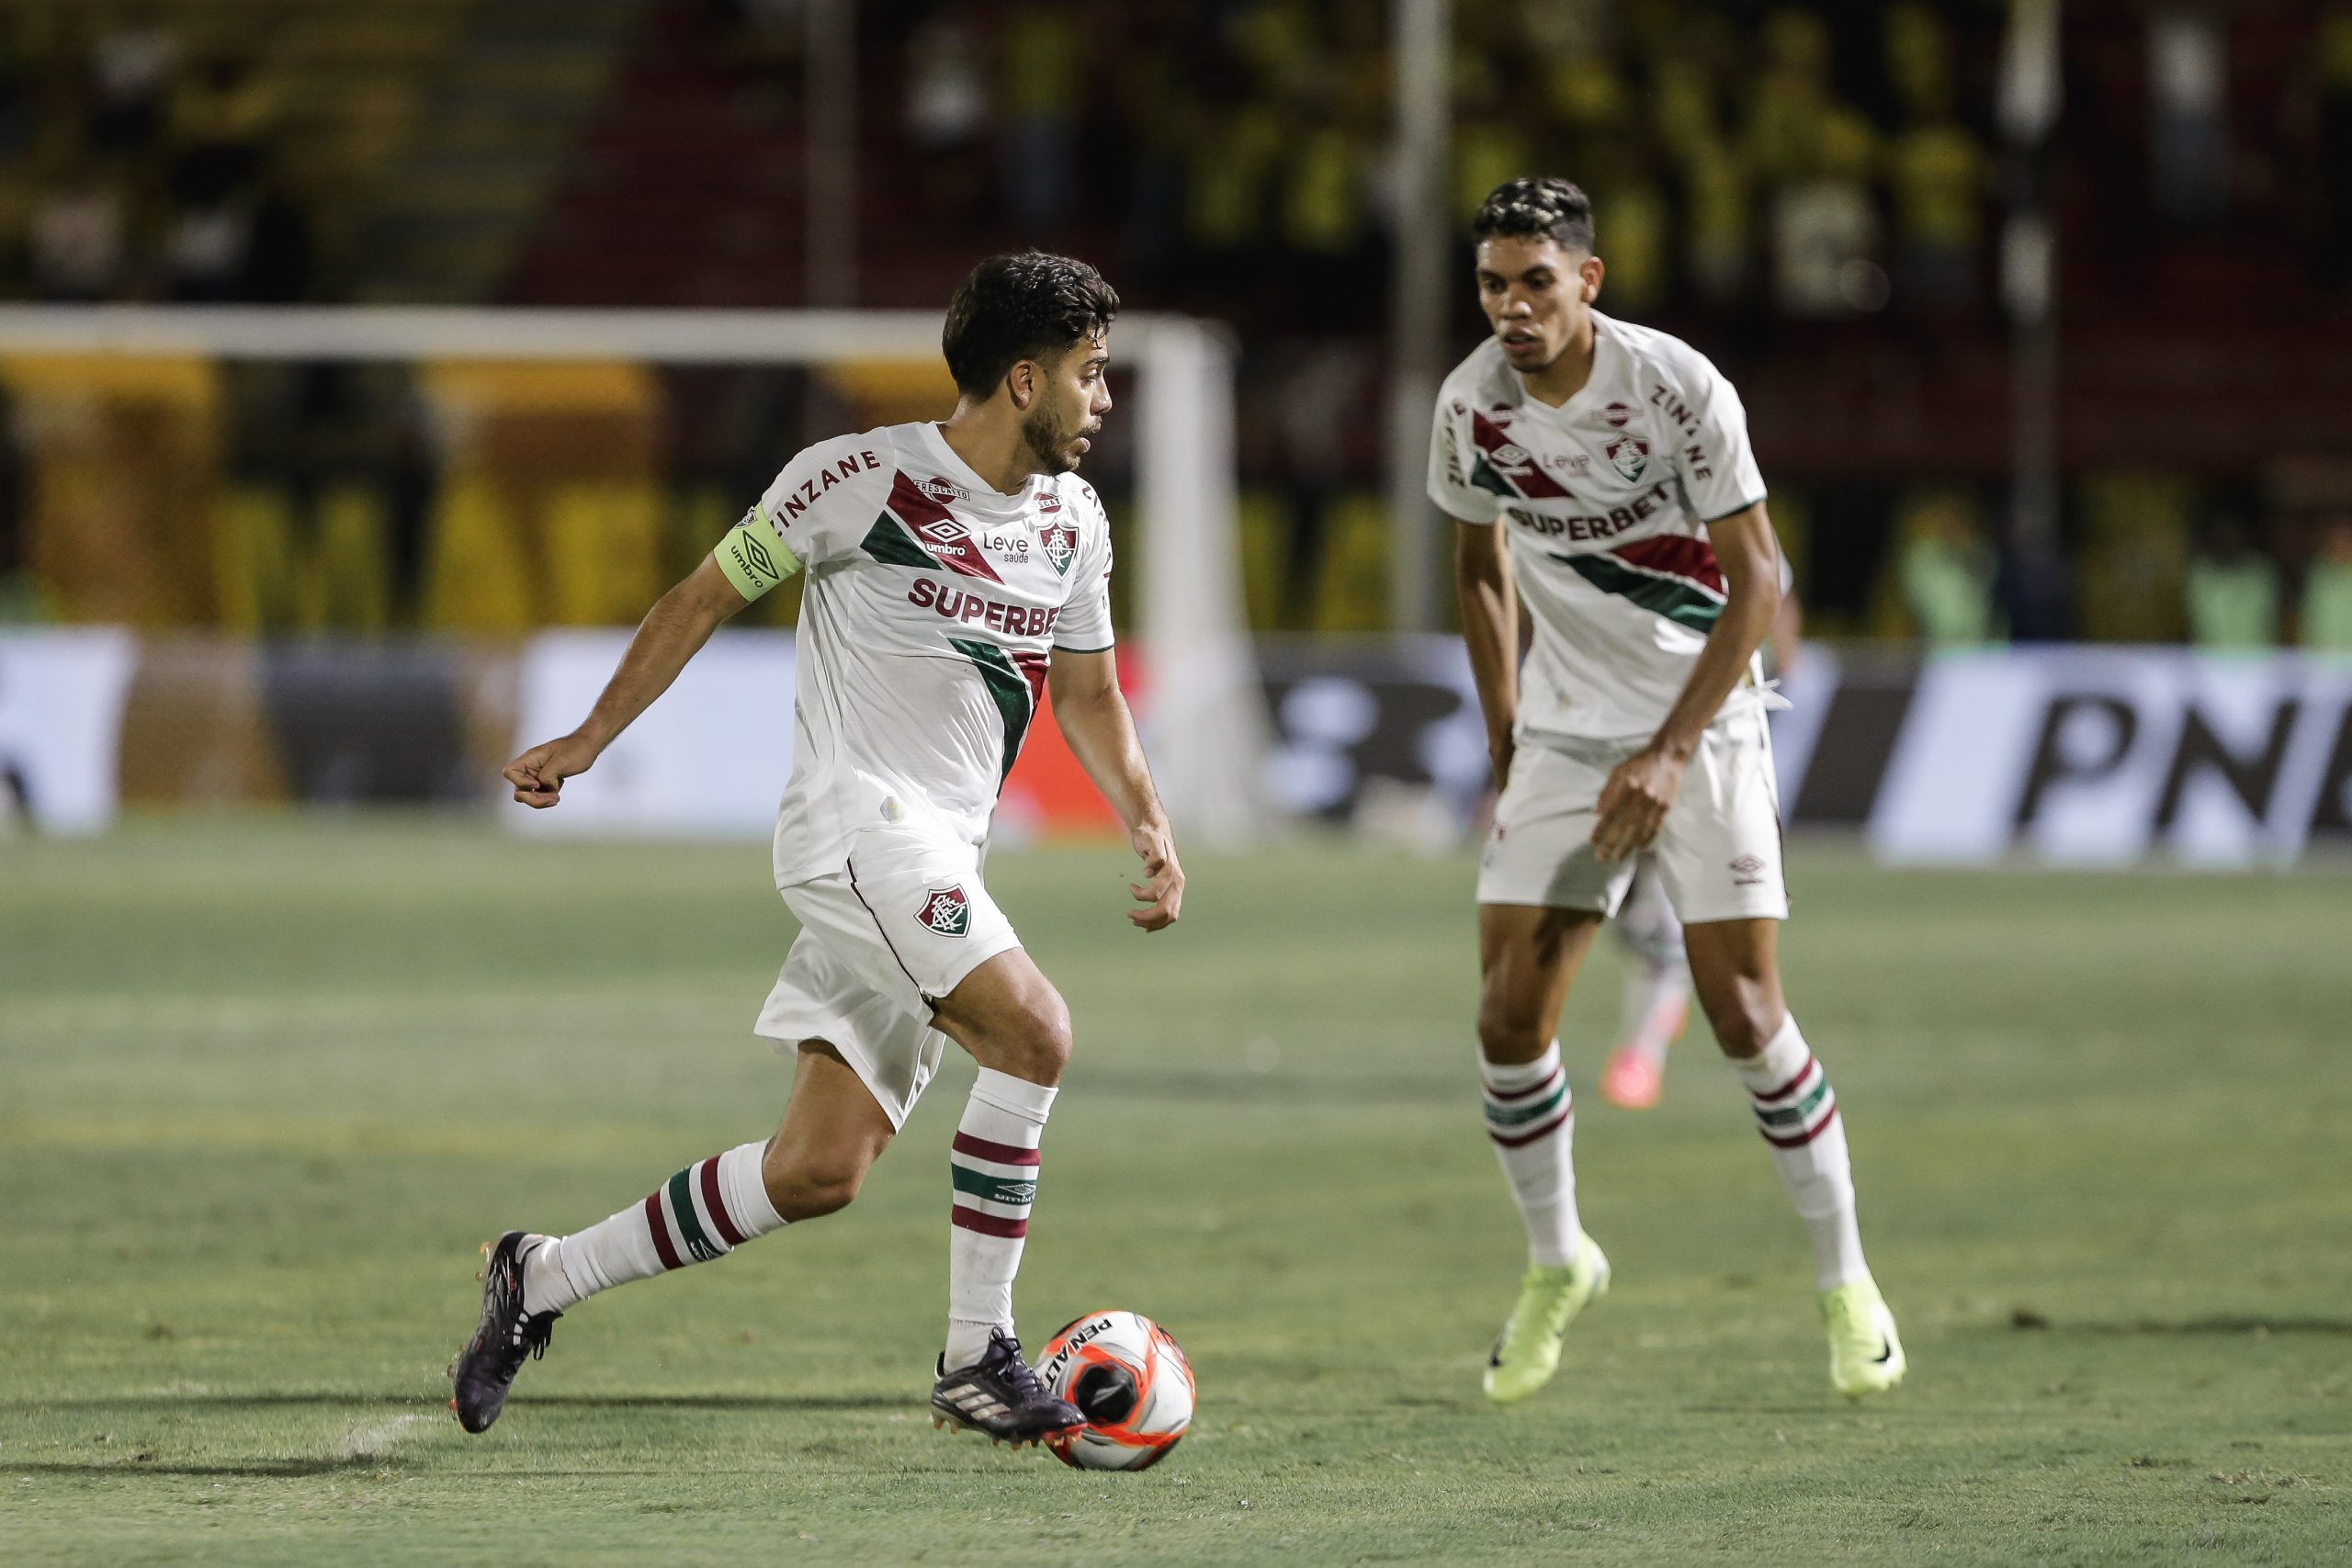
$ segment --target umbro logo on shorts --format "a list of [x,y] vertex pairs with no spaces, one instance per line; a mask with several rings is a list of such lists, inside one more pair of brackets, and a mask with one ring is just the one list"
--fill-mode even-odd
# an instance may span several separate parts
[[940,935],[960,939],[968,933],[970,916],[969,899],[959,885],[930,891],[917,917],[923,926]]
[[1752,854],[1743,854],[1729,863],[1729,868],[1734,874],[1735,886],[1744,886],[1760,885],[1764,880],[1765,863]]

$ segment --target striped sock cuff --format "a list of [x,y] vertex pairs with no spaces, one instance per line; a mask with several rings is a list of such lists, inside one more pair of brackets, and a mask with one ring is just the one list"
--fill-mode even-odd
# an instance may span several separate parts
[[654,1246],[665,1270],[723,1258],[746,1240],[771,1228],[733,1212],[727,1201],[718,1156],[684,1168],[645,1199],[642,1209]]
[[1836,1117],[1838,1109],[1834,1092],[1818,1061],[1808,1052],[1796,1073],[1770,1089],[1750,1089],[1749,1096],[1760,1134],[1776,1147],[1793,1148],[1814,1142]]
[[1024,1238],[1036,1188],[1040,1157],[1037,1148],[996,1142],[959,1130],[951,1145],[952,1220],[955,1226],[1006,1239]]
[[1555,1133],[1573,1116],[1573,1098],[1555,1048],[1549,1057],[1550,1072],[1530,1083],[1514,1087],[1498,1087],[1490,1072],[1483,1091],[1483,1107],[1488,1136],[1504,1148],[1520,1148]]

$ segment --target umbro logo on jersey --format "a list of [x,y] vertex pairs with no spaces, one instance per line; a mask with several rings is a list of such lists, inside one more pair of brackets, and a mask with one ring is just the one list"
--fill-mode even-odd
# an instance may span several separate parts
[[930,891],[917,917],[922,925],[935,933],[947,937],[961,938],[968,934],[970,911],[967,897],[959,885]]
[[1077,531],[1068,524],[1057,523],[1046,527],[1042,536],[1045,554],[1058,574],[1066,576],[1077,550]]
[[918,531],[927,538],[943,545],[951,545],[968,536],[969,530],[951,517],[942,517],[920,525]]
[[1508,469],[1516,468],[1525,466],[1532,456],[1527,449],[1514,444],[1508,444],[1493,451],[1491,457],[1498,465]]
[[1739,886],[1762,885],[1764,879],[1765,863],[1752,854],[1743,854],[1729,863],[1729,868],[1734,873],[1734,885]]
[[1650,453],[1650,445],[1645,439],[1631,435],[1622,435],[1605,444],[1604,454],[1613,468],[1629,482],[1638,481],[1645,471]]

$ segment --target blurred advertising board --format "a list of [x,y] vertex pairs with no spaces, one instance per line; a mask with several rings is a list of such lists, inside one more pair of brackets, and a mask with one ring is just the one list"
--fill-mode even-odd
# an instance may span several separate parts
[[99,831],[110,822],[116,809],[122,711],[138,655],[137,640],[130,632],[107,626],[15,632],[0,635],[0,818],[23,818],[42,832],[67,834]]
[[2278,654],[2225,656],[2171,649],[2058,648],[1959,653],[1931,660],[1920,672],[1885,762],[1866,828],[1872,846],[1889,861],[1973,863],[2015,852],[2059,863],[2127,863],[2155,852],[2188,864],[2230,866],[2295,862],[2314,837],[2352,833],[2352,662]]
[[[593,770],[565,784],[560,807],[538,811],[514,805],[503,813],[511,827],[558,834],[672,833],[743,835],[773,830],[781,789],[791,770],[795,662],[792,635],[783,631],[731,630],[715,637],[690,661],[672,687],[605,752]],[[524,645],[518,672],[513,750],[564,735],[581,723],[616,666],[632,635],[628,629],[544,632]]]
[[[0,807],[46,832],[97,831],[122,804],[175,806],[277,802],[488,806],[521,832],[762,835],[790,768],[794,654],[789,633],[724,631],[553,812],[509,804],[498,770],[521,747],[569,731],[588,710],[627,643],[626,630],[553,631],[511,644],[442,640],[247,642],[86,628],[0,632]],[[2175,649],[2078,646],[1973,649],[1935,656],[1812,645],[1780,686],[1791,705],[1772,717],[1783,812],[1793,827],[1854,830],[1894,863],[1968,864],[2018,857],[2063,863],[2287,864],[2321,844],[2352,847],[2352,661],[2280,652],[2225,656]],[[1465,655],[1457,637],[1417,637],[1264,640],[1256,651],[1276,733],[1261,784],[1273,816],[1443,852],[1477,829],[1487,784],[1484,735]],[[998,815],[1006,837],[1101,835],[1116,828],[1046,712],[1039,716]],[[1148,747],[1153,744],[1150,695],[1132,646],[1121,660]]]
[[[1793,826],[1860,829],[1883,859],[1907,863],[1980,863],[2018,856],[2064,864],[2126,863],[2153,857],[2199,866],[2291,863],[2316,841],[2352,844],[2352,661],[2279,653],[2215,654],[2172,649],[2081,646],[1985,649],[1911,660],[1814,648],[1780,687],[1792,705],[1772,717],[1784,815]],[[1465,657],[1455,638],[1389,639],[1356,649],[1306,642],[1261,648],[1280,737],[1270,767],[1272,797],[1295,815],[1411,838],[1448,816],[1468,822],[1485,785],[1485,740]]]

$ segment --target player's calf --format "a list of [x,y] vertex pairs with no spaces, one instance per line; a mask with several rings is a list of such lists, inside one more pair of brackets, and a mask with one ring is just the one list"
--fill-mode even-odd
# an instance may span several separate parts
[[975,970],[937,1009],[936,1024],[965,1046],[981,1064],[950,1151],[951,1215],[948,1326],[942,1371],[987,1366],[1000,1338],[1017,1345],[1012,1297],[1038,1187],[1042,1136],[1071,1046],[1068,1010],[1060,997],[1024,953],[1015,948]]

